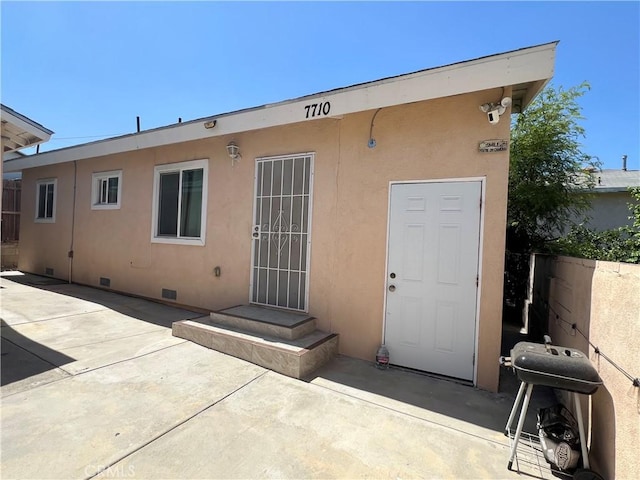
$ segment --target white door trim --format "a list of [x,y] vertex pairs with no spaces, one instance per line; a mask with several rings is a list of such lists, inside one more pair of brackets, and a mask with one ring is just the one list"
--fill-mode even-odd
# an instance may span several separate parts
[[382,331],[381,333],[382,343],[385,343],[387,300],[387,279],[389,274],[388,267],[391,208],[391,198],[392,186],[398,184],[419,184],[460,182],[458,183],[480,182],[481,190],[481,198],[482,206],[480,210],[480,217],[478,253],[478,286],[476,300],[475,339],[475,359],[473,369],[473,385],[477,386],[478,363],[479,333],[480,306],[481,300],[483,278],[482,276],[484,229],[486,197],[486,177],[460,177],[458,178],[428,179],[424,180],[390,181],[388,188],[387,223],[385,257],[385,275],[382,290],[383,296],[382,323]]

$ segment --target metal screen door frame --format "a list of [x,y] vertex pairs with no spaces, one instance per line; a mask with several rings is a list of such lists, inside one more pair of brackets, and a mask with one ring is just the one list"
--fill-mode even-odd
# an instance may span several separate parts
[[253,304],[304,312],[308,312],[310,254],[311,250],[311,235],[314,164],[315,152],[256,158],[254,181],[254,191],[249,301]]

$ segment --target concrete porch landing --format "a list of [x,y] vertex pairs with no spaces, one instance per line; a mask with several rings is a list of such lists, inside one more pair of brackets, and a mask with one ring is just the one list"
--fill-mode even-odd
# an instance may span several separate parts
[[173,336],[183,338],[203,346],[253,363],[294,378],[300,378],[309,374],[329,361],[338,353],[338,335],[316,330],[315,319],[305,314],[279,310],[252,305],[241,305],[211,313],[208,317],[203,317],[174,323],[172,327]]
[[283,339],[296,340],[316,330],[314,318],[306,314],[252,305],[242,305],[210,313],[210,319],[217,324]]

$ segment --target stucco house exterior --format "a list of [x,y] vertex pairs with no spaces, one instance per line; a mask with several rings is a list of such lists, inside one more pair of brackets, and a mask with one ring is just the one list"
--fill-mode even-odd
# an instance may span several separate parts
[[19,253],[18,242],[18,236],[20,221],[20,186],[19,173],[4,175],[3,164],[5,160],[17,159],[24,156],[21,150],[39,145],[48,141],[54,132],[50,130],[26,116],[3,104],[0,104],[0,150],[3,162],[0,162],[0,176],[2,180],[0,191],[2,217],[1,228],[1,244],[0,257],[2,269],[16,267]]
[[249,303],[310,313],[323,331],[340,334],[340,353],[372,361],[383,340],[390,349],[391,363],[460,379],[494,392],[498,386],[510,125],[509,114],[525,108],[554,74],[555,42],[266,105],[44,153],[4,163],[7,170],[23,172],[23,185],[20,270],[213,311]]
[[595,184],[590,193],[590,208],[585,214],[586,218],[585,225],[595,230],[600,231],[612,229],[631,224],[629,217],[631,213],[628,206],[633,200],[629,188],[640,187],[640,169],[627,169],[627,160],[625,155],[622,169],[606,169],[592,173]]

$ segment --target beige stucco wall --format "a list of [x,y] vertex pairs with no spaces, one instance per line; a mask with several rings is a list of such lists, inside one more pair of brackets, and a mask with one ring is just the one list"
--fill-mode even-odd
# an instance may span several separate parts
[[[477,385],[495,391],[498,385],[498,363],[500,340],[508,161],[508,152],[478,153],[478,142],[487,139],[509,139],[508,113],[498,125],[490,125],[477,106],[500,96],[503,89],[488,91],[382,109],[377,115],[373,132],[378,145],[373,150],[367,147],[373,111],[260,130],[93,159],[78,162],[73,271],[73,281],[98,286],[100,277],[110,277],[112,289],[159,299],[162,288],[177,290],[177,302],[213,310],[248,302],[249,291],[254,165],[255,157],[315,151],[315,166],[309,310],[318,320],[320,328],[340,334],[341,353],[372,361],[382,336],[389,181],[482,177],[486,179],[484,213]],[[42,274],[46,265],[55,268],[55,275],[65,279],[70,238],[74,164],[29,169],[24,171],[20,269]],[[209,158],[207,229],[205,247],[150,243],[154,165]],[[121,210],[90,210],[91,176],[94,172],[123,169]],[[58,176],[57,224],[36,224],[25,220],[33,217],[36,179]],[[232,139],[240,146],[242,158],[233,168],[224,146]],[[219,265],[223,274],[217,279],[212,270]]]
[[628,205],[635,202],[629,191],[623,191],[621,192],[598,192],[589,196],[590,206],[589,210],[578,215],[571,215],[571,223],[567,223],[562,233],[566,234],[570,231],[572,223],[579,224],[583,223],[586,227],[599,231],[614,229],[623,226],[630,226],[633,222],[629,219],[630,213]]
[[[586,260],[560,256],[551,266],[549,330],[554,344],[576,348],[588,354],[596,367],[604,383],[592,397],[582,396],[586,425],[591,424],[591,450],[590,457],[593,468],[606,478],[630,479],[637,478],[640,467],[640,459],[637,454],[640,443],[640,388],[633,387],[631,382],[602,357],[595,354],[585,338],[571,328],[572,322],[602,352],[634,377],[640,374],[640,265]],[[589,402],[591,413],[589,417]]]
[[599,231],[616,228],[627,225],[632,225],[632,221],[628,219],[631,213],[627,204],[633,203],[634,199],[629,192],[613,192],[611,193],[602,193],[594,195],[591,201],[591,208],[588,214],[591,218],[586,222],[589,227]]

